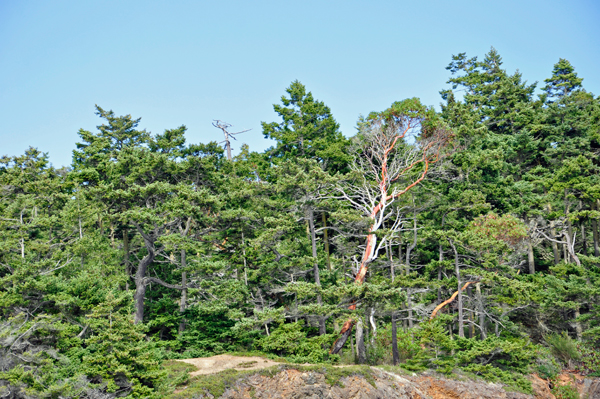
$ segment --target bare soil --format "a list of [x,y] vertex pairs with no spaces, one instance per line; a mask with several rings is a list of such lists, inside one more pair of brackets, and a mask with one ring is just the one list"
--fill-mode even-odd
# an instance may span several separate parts
[[252,357],[238,356],[234,356],[225,354],[204,358],[184,359],[178,360],[197,367],[197,370],[190,373],[192,377],[197,375],[214,374],[228,369],[243,370],[253,370],[262,369],[281,364],[281,363],[261,357],[251,356]]

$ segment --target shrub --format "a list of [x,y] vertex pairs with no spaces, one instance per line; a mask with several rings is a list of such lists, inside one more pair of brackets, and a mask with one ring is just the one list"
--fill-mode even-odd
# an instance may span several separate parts
[[554,333],[544,337],[551,350],[552,354],[558,358],[563,364],[570,368],[572,367],[572,362],[580,359],[581,355],[577,348],[576,342],[565,333],[560,334]]
[[336,355],[330,356],[328,352],[328,348],[334,340],[334,334],[328,334],[307,338],[307,332],[303,329],[304,321],[290,323],[282,323],[268,335],[255,342],[259,349],[279,355],[284,357],[291,362],[300,363],[306,362],[317,363],[328,361],[336,362],[340,357]]
[[590,343],[577,342],[577,348],[581,356],[580,361],[580,367],[577,367],[584,373],[596,377],[600,377],[600,348],[593,345]]
[[115,296],[109,292],[105,302],[95,308],[88,317],[92,333],[90,337],[84,340],[85,349],[71,351],[71,355],[81,360],[81,369],[93,383],[118,396],[132,395],[130,397],[149,397],[153,395],[154,390],[164,373],[160,369],[155,353],[155,347],[153,343],[146,340],[144,325],[135,325],[131,319],[130,304],[130,299],[128,295]]
[[576,388],[571,385],[555,385],[552,390],[552,393],[555,395],[556,399],[580,399],[580,396]]

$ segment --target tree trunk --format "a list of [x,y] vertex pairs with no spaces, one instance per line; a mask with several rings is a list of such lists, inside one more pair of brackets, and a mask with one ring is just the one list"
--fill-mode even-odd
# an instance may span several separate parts
[[594,256],[596,257],[600,257],[600,247],[599,240],[598,227],[598,223],[597,219],[593,219],[592,222],[593,243],[594,247]]
[[[592,219],[592,227],[594,251],[594,256],[599,257],[600,257],[600,253],[599,232],[598,228],[599,226],[598,220],[599,219],[596,218]],[[598,200],[595,207],[596,211],[600,211],[600,200]],[[592,210],[594,208],[593,204],[592,206]]]
[[102,218],[99,212],[98,214],[98,225],[100,232],[100,236],[103,236],[104,233],[103,222]]
[[20,215],[21,233],[20,243],[21,251],[21,258],[24,259],[25,249],[25,245],[24,241],[23,232],[24,228],[23,227],[24,223],[23,218],[23,211],[21,211]]
[[[565,211],[567,226],[567,232],[569,236],[569,241],[567,242],[572,242],[573,240],[573,231],[572,222],[569,217],[570,211],[569,206],[570,208],[570,206],[567,195],[567,191],[565,188],[564,195],[564,201]],[[570,254],[565,254],[565,260],[572,262],[573,260]]]
[[227,139],[226,141],[227,157],[227,158],[230,162],[232,159],[231,145],[229,140]]
[[481,285],[480,283],[476,283],[476,291],[478,306],[479,320],[481,336],[481,339],[484,340],[487,338],[487,334],[485,326],[485,322],[486,316],[484,311],[482,294],[481,293]]
[[331,354],[337,354],[342,348],[350,335],[351,335],[353,327],[356,322],[352,319],[348,319],[344,324],[340,332],[340,336],[334,343],[330,351]]
[[[311,241],[312,251],[312,255],[314,263],[314,268],[313,266],[315,284],[320,288],[321,287],[320,280],[319,269],[317,257],[316,234],[314,220],[314,211],[312,208],[308,208],[308,218]],[[325,318],[321,315],[318,315],[319,329],[319,335],[323,335],[326,334]],[[321,307],[323,303],[320,291],[317,295],[317,302]]]
[[[395,313],[396,312],[392,311],[391,316],[392,329],[391,329],[393,365],[397,365],[399,362],[399,356],[397,340],[397,326],[395,317]],[[391,280],[393,284],[395,280],[395,275],[393,259],[393,253],[392,249],[389,244],[386,249],[390,263]]]
[[398,257],[400,265],[400,269],[402,265],[403,254],[402,249],[402,244],[401,239],[398,246]]
[[241,234],[242,242],[242,252],[243,256],[244,272],[244,281],[246,286],[248,286],[247,269],[247,264],[245,248],[245,243],[243,230]]
[[454,253],[455,257],[455,272],[457,277],[458,293],[457,297],[458,313],[458,333],[459,337],[464,338],[464,330],[463,309],[463,305],[461,285],[460,269],[459,264],[459,259],[457,250],[452,241],[452,240],[448,239]]
[[399,356],[397,338],[397,326],[395,316],[395,312],[392,311],[391,319],[392,325],[391,333],[392,335],[392,349],[393,361],[393,365],[397,365],[399,362]]
[[575,327],[577,340],[581,341],[582,339],[582,335],[583,329],[581,323],[578,319],[580,316],[580,307],[578,304],[575,309],[575,314],[574,312],[575,320]]
[[[368,268],[368,264],[372,259],[373,253],[375,249],[376,241],[376,234],[368,234],[366,245],[361,264],[355,279],[355,284],[361,284],[364,282]],[[334,343],[330,352],[332,354],[337,354],[342,348],[351,332],[344,333],[344,329],[343,328],[339,338]],[[343,326],[348,326],[350,330],[354,325],[354,321],[350,318]],[[356,304],[352,303],[348,308],[350,310],[356,310]],[[373,227],[372,225],[370,232]]]
[[374,317],[375,311],[374,307],[370,308],[369,323],[370,321],[371,329],[372,333],[370,338],[371,346],[374,346],[377,335],[377,328],[376,323]]
[[434,318],[437,314],[437,312],[443,308],[446,305],[452,302],[459,294],[462,290],[466,289],[469,285],[473,283],[471,280],[470,282],[466,282],[464,286],[458,290],[447,300],[439,304],[433,311],[430,316],[430,320]]
[[411,288],[406,288],[407,298],[406,305],[407,303],[408,319],[408,328],[411,329],[413,328],[413,322],[412,301],[412,297]]
[[186,253],[185,249],[181,249],[181,256],[182,278],[182,285],[183,289],[181,290],[180,307],[180,314],[182,318],[179,327],[179,333],[182,333],[185,329],[185,321],[183,317],[183,313],[184,313],[186,309],[187,297],[187,274],[185,270],[186,268]]
[[[474,327],[475,327],[473,322],[474,320],[474,313],[470,311],[469,316],[469,339],[473,339],[475,335]],[[472,299],[472,287],[468,285],[467,290],[467,295],[469,299]]]
[[[403,122],[401,130],[396,130],[401,125],[393,123],[389,124],[380,120],[374,122],[374,136],[370,136],[379,144],[367,144],[376,152],[375,156],[379,159],[377,169],[381,173],[377,173],[378,189],[374,192],[367,188],[365,194],[370,197],[369,202],[374,206],[367,208],[368,215],[373,221],[368,232],[365,248],[359,269],[355,279],[355,284],[363,284],[369,265],[377,256],[377,237],[375,233],[382,227],[386,210],[392,203],[424,180],[429,170],[430,164],[439,160],[442,149],[447,147],[451,137],[448,131],[442,129],[438,130],[434,129],[429,136],[429,143],[424,145],[419,151],[423,150],[420,160],[416,160],[407,167],[397,169],[400,165],[397,161],[401,159],[390,156],[396,144],[403,139],[406,133],[420,125],[421,121],[417,121],[411,126],[412,122]],[[423,167],[416,179],[402,189],[395,188],[390,194],[391,185],[401,176],[408,171],[416,167]],[[338,348],[341,337],[334,343],[334,348]],[[349,307],[350,311],[356,309],[354,304]],[[412,118],[406,115],[408,121]],[[384,130],[377,130],[383,126]],[[414,195],[413,197],[413,210],[414,208]],[[415,212],[415,225],[416,223],[416,210]]]
[[331,270],[330,253],[329,242],[327,226],[327,220],[325,212],[323,212],[322,215],[322,220],[324,229],[323,232],[324,246],[324,250],[326,255],[327,263],[327,267],[330,272]]
[[386,245],[386,254],[388,259],[390,263],[390,276],[392,283],[394,282],[395,278],[395,269],[393,261],[393,252],[391,248],[391,245],[387,244]]
[[[560,252],[558,247],[558,243],[554,242],[551,242],[554,258],[554,264],[556,265],[560,263]],[[552,238],[556,239],[557,235],[556,230],[554,226],[554,221],[550,222]]]
[[356,325],[356,335],[357,355],[357,359],[359,364],[366,364],[366,352],[364,340],[364,331],[362,318],[359,319]]
[[128,291],[131,278],[131,267],[129,257],[129,240],[128,233],[127,229],[124,229],[123,236],[124,261],[125,265],[126,279],[127,277],[126,284],[126,291]]
[[[144,306],[146,287],[147,285],[146,280],[146,276],[149,265],[152,263],[156,255],[153,236],[145,234],[141,227],[135,223],[136,228],[143,239],[147,251],[147,255],[139,262],[135,277],[136,290],[134,295],[135,307],[135,312],[134,323],[138,324],[143,322],[144,312]],[[114,229],[112,222],[111,225],[111,235],[113,235]]]
[[[407,249],[406,254],[406,275],[410,274],[411,269],[410,264],[410,258],[412,251],[416,246],[417,242],[417,228],[416,211],[413,214],[413,241]],[[412,298],[412,292],[411,288],[407,288],[407,299],[408,321],[408,325],[409,329],[413,329],[413,321]],[[413,196],[413,207],[414,205],[414,194]]]
[[[261,289],[259,288],[257,293],[259,297],[261,304],[261,309],[259,310],[263,310],[266,308],[264,300]],[[265,322],[264,325],[267,336],[270,336],[270,334],[268,326],[268,322]]]
[[110,226],[110,237],[111,247],[114,248],[115,248],[115,239],[114,241],[115,231],[114,223],[115,222],[111,221]]
[[135,303],[135,312],[134,323],[137,324],[143,322],[144,312],[144,305],[146,286],[145,278],[148,267],[153,261],[155,254],[153,244],[149,249],[149,245],[147,245],[148,254],[139,262],[135,277],[136,290],[134,295]]
[[[579,219],[580,235],[581,236],[582,248],[581,253],[586,256],[587,256],[587,243],[585,227],[585,222],[587,218],[583,217]],[[584,205],[582,200],[579,200],[579,205],[578,203],[577,211],[579,212],[583,210]]]
[[529,274],[535,274],[535,264],[533,246],[531,240],[527,240],[528,250],[528,258]]
[[[410,273],[410,257],[413,249],[416,247],[417,243],[417,236],[418,232],[417,227],[416,210],[413,213],[413,241],[409,247],[407,248],[406,255],[406,260],[407,274]],[[414,205],[414,195],[413,197],[413,207]]]

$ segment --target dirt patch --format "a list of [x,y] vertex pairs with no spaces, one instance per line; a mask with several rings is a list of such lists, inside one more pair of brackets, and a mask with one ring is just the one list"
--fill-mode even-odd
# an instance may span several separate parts
[[532,384],[532,388],[534,392],[536,399],[556,399],[555,395],[552,394],[548,381],[541,378],[536,374],[533,374],[528,377]]
[[211,356],[213,357],[186,359],[182,359],[177,361],[188,363],[198,368],[189,374],[192,376],[211,374],[217,373],[228,369],[243,370],[253,370],[262,369],[281,364],[281,363],[261,357],[254,356],[250,357],[226,355]]

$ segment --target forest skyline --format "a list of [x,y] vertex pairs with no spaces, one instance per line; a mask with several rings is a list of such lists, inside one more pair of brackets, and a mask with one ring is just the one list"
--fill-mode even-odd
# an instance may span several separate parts
[[445,66],[453,53],[484,54],[493,46],[502,54],[506,70],[513,74],[518,68],[528,82],[543,81],[551,72],[549,67],[562,58],[568,59],[585,79],[585,87],[594,94],[600,92],[600,80],[595,73],[599,61],[600,31],[595,21],[600,19],[600,7],[592,1],[562,2],[526,3],[516,1],[500,4],[475,3],[467,1],[420,4],[384,1],[365,6],[358,2],[341,2],[289,4],[225,2],[218,5],[201,2],[181,2],[175,5],[143,2],[106,2],[101,5],[68,1],[48,3],[33,1],[0,4],[0,88],[0,107],[9,117],[0,119],[1,156],[20,154],[30,145],[48,153],[55,168],[69,164],[79,128],[92,129],[96,123],[94,105],[143,118],[140,126],[154,133],[185,124],[188,128],[188,142],[221,141],[222,134],[210,125],[215,118],[232,124],[234,131],[253,129],[237,139],[234,154],[245,141],[254,151],[262,151],[274,143],[263,138],[259,122],[272,122],[274,115],[271,105],[279,100],[281,89],[297,78],[322,101],[327,102],[346,137],[354,135],[358,117],[386,107],[399,99],[416,96],[425,104],[439,108],[439,90],[448,88]]

